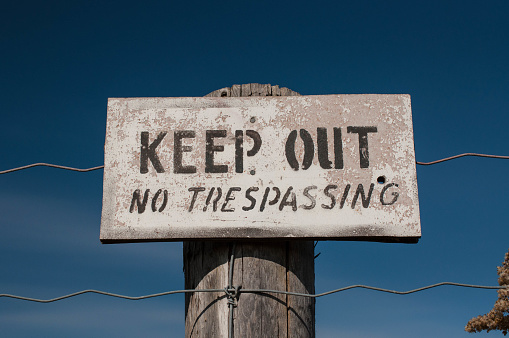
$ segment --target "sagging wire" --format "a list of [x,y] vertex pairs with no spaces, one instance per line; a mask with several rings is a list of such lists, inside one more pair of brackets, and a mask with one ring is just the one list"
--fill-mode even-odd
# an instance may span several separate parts
[[242,293],[268,293],[281,294],[314,298],[317,298],[357,288],[365,289],[382,292],[401,295],[406,295],[442,286],[453,286],[466,288],[489,289],[494,290],[509,289],[509,286],[487,286],[448,282],[442,282],[406,291],[399,291],[364,285],[353,285],[317,294],[309,294],[285,291],[266,289],[243,289],[239,287],[234,287],[222,289],[195,289],[170,291],[142,296],[135,297],[122,295],[96,290],[85,290],[58,297],[50,299],[40,299],[7,294],[0,294],[0,298],[3,297],[42,303],[49,303],[54,302],[88,293],[92,293],[130,300],[141,300],[173,294],[188,293],[197,293],[202,292],[209,293],[213,292],[230,294],[237,297]]
[[422,162],[416,161],[416,164],[421,165],[431,165],[447,161],[463,157],[471,156],[474,157],[483,157],[487,158],[504,159],[509,159],[509,156],[499,155],[494,155],[475,153],[462,153],[464,154],[460,154],[445,158],[430,162]]
[[93,171],[104,168],[104,165],[88,168],[82,169],[64,166],[52,164],[44,163],[36,163],[28,165],[27,165],[2,171],[0,171],[0,174],[5,174],[13,172],[31,168],[41,166],[43,166],[55,168],[67,170],[81,172],[88,172]]
[[[104,168],[104,165],[88,168],[82,169],[64,166],[52,164],[44,163],[36,163],[27,165],[6,170],[0,172],[0,174],[4,174],[35,167],[43,166],[61,169],[80,172],[88,172],[93,171]],[[479,157],[501,159],[509,159],[509,156],[499,155],[493,155],[477,153],[464,153],[445,158],[429,162],[424,162],[416,161],[416,165],[422,165],[426,166],[440,163],[458,158],[471,156],[472,157]]]

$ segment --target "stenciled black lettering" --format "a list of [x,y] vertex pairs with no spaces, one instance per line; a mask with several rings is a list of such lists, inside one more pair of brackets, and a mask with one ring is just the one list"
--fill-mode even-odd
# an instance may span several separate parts
[[390,183],[385,186],[384,187],[381,192],[380,197],[380,201],[382,205],[390,205],[394,204],[397,200],[399,196],[399,193],[397,192],[393,192],[390,194],[394,197],[393,198],[390,202],[386,202],[384,196],[388,189],[394,186],[397,187],[399,187],[399,185],[394,183]]
[[253,148],[248,151],[247,152],[247,157],[251,157],[257,154],[261,147],[262,143],[261,137],[259,133],[253,130],[246,130],[246,135],[250,137],[253,141]]
[[300,136],[304,143],[304,155],[303,159],[302,168],[304,170],[308,169],[311,165],[314,157],[314,143],[312,138],[310,134],[307,130],[303,129],[300,129]]
[[374,183],[371,183],[367,198],[365,195],[364,191],[363,184],[359,184],[353,198],[351,208],[354,209],[359,195],[361,196],[362,204],[363,208],[368,208],[370,203],[371,196],[374,188]]
[[277,203],[279,201],[281,194],[280,189],[277,187],[273,187],[272,189],[276,194],[276,195],[272,200],[268,202],[269,205],[273,205]]
[[334,145],[335,165],[335,169],[342,169],[344,168],[343,157],[343,151],[342,136],[341,129],[339,128],[334,127]]
[[183,152],[192,152],[192,146],[182,145],[182,138],[195,138],[195,132],[191,130],[185,130],[183,131],[175,131],[174,134],[174,173],[196,173],[196,166],[183,166],[182,163]]
[[[243,172],[243,130],[236,130],[235,136],[236,140],[235,147],[235,170],[238,174]],[[262,142],[259,133],[253,130],[246,130],[246,136],[249,136],[253,141],[253,148],[247,151],[247,156],[250,157],[254,156],[260,150]]]
[[235,210],[235,208],[231,207],[232,208],[227,208],[229,201],[231,201],[235,200],[234,193],[234,192],[241,191],[241,188],[239,187],[230,187],[225,197],[225,200],[221,208],[221,212],[234,212]]
[[317,186],[312,185],[314,186],[309,186],[304,189],[303,194],[306,197],[310,200],[310,204],[303,204],[298,207],[302,208],[306,210],[310,210],[313,209],[316,205],[316,198],[308,192],[311,190],[317,189]]
[[377,133],[377,127],[373,126],[347,126],[347,133],[358,133],[359,144],[360,168],[369,168],[369,160],[368,137],[368,133]]
[[260,212],[262,212],[265,208],[266,203],[268,198],[268,195],[270,191],[270,187],[266,187],[260,206]]
[[217,210],[217,206],[220,199],[222,195],[222,189],[219,187],[217,187],[217,197],[214,199],[213,204],[213,211],[216,212]]
[[155,140],[149,145],[149,132],[143,131],[145,132],[141,132],[141,142],[140,165],[140,173],[144,174],[148,173],[148,161],[149,158],[157,173],[161,173],[165,172],[163,167],[156,152],[156,149],[166,135],[168,133],[164,132],[159,133]]
[[259,188],[257,187],[251,187],[246,190],[245,197],[252,203],[248,206],[244,206],[243,205],[242,210],[247,211],[254,209],[254,208],[256,204],[256,200],[251,194],[251,192],[255,192],[259,190]]
[[187,190],[194,193],[193,194],[188,210],[190,212],[193,210],[194,206],[195,203],[199,192],[201,192],[205,191],[205,188],[203,187],[192,187]]
[[348,194],[351,187],[350,183],[349,185],[348,183],[345,188],[339,206],[341,210],[345,204],[347,197]]
[[227,134],[225,130],[206,130],[206,143],[205,166],[205,173],[225,173],[229,170],[227,165],[218,165],[214,164],[214,152],[224,152],[224,145],[214,145],[214,138],[225,138]]
[[[153,197],[152,200],[151,207],[153,212],[157,212],[155,211],[161,212],[164,210],[167,204],[168,200],[168,191],[166,190],[163,191],[162,189],[159,189]],[[157,202],[161,193],[163,193],[163,197],[163,201],[158,210],[157,207]]]
[[[270,190],[270,187],[267,187],[265,190],[260,207],[260,212],[262,212],[265,208]],[[280,189],[277,187],[273,187],[272,190],[275,191],[276,194],[275,198],[268,202],[269,205],[273,205],[277,203],[281,195]]]
[[334,195],[330,193],[330,190],[334,190],[338,188],[338,186],[333,184],[330,184],[325,187],[323,191],[324,194],[331,199],[331,201],[330,205],[323,204],[320,206],[324,209],[333,209],[336,204],[336,199]]
[[[314,157],[314,143],[310,134],[306,129],[300,129],[300,136],[303,141],[304,145],[304,154],[303,158],[302,169],[304,170],[308,169],[311,165]],[[288,162],[291,168],[295,170],[299,170],[299,165],[296,156],[295,150],[295,146],[297,135],[297,131],[293,130],[289,135],[286,142],[285,149],[285,154]]]
[[206,199],[205,206],[203,208],[204,213],[206,211],[211,200],[215,190],[215,187],[212,187]]
[[[294,192],[292,191],[294,187],[290,186],[287,190],[283,197],[279,206],[279,210],[282,211],[285,206],[291,206],[293,211],[297,211],[297,205],[296,196]],[[290,196],[291,196],[291,198],[289,202],[288,199]]]
[[235,135],[236,142],[235,143],[235,169],[236,173],[242,173],[243,171],[243,131],[241,130],[236,130]]
[[327,129],[325,128],[317,128],[317,146],[318,158],[321,168],[326,169],[331,169],[332,167],[332,162],[329,160],[328,155],[328,146]]
[[299,169],[299,165],[297,160],[296,158],[295,149],[295,145],[297,137],[297,131],[293,130],[289,135],[286,142],[285,148],[285,152],[287,160],[291,168],[296,171]]
[[131,213],[133,213],[136,205],[139,214],[143,213],[145,210],[147,203],[150,189],[146,189],[144,195],[143,200],[141,200],[141,193],[140,189],[136,189],[133,193],[133,197],[131,203],[129,211]]

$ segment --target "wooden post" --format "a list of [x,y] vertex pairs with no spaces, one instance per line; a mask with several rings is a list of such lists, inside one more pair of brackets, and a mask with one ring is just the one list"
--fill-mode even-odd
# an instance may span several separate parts
[[[270,289],[311,294],[315,292],[314,285],[314,241],[273,241],[250,241],[238,240],[234,242],[210,241],[186,241],[183,245],[185,289],[222,289],[228,286],[229,267],[233,262],[233,285],[248,289]],[[314,298],[273,294],[252,294],[242,293],[234,310],[233,337],[315,337],[314,317],[315,309],[315,302]],[[228,306],[225,294],[211,293],[192,293],[185,296],[186,337],[228,337]],[[301,95],[289,89],[277,86],[254,84],[243,84],[217,90],[207,95],[215,97],[272,96],[288,96]],[[235,246],[234,261],[228,262]]]

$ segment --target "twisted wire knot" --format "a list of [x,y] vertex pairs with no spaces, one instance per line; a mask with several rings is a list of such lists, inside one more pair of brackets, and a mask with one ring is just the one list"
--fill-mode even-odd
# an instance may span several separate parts
[[229,287],[225,287],[224,291],[226,295],[228,304],[230,306],[236,307],[237,305],[236,301],[237,301],[239,293],[240,287],[241,286],[227,286]]

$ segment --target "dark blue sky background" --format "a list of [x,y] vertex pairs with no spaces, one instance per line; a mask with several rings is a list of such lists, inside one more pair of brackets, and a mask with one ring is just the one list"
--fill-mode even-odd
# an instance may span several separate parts
[[[197,1],[19,1],[2,3],[0,14],[0,54],[1,170],[37,162],[46,162],[84,168],[103,164],[107,97],[202,96],[221,87],[253,82],[283,85],[303,94],[400,93],[411,94],[417,161],[429,161],[465,152],[509,155],[507,138],[509,95],[509,1],[363,1],[221,2]],[[1,176],[0,292],[48,299],[87,288],[136,296],[183,288],[181,243],[100,245],[99,234],[102,194],[102,172],[78,173],[48,168],[36,168]],[[442,281],[496,285],[496,269],[508,248],[507,200],[509,160],[464,158],[417,169],[423,238],[415,245],[350,242],[320,242],[317,247],[316,288],[318,292],[360,283],[402,291]],[[462,328],[471,317],[488,312],[496,299],[496,291],[444,287],[406,296],[391,295],[356,289],[317,300],[317,337],[467,337]],[[184,297],[179,295],[135,302],[96,295],[86,295],[45,305],[0,297],[0,325],[3,335],[10,337],[184,336]]]

